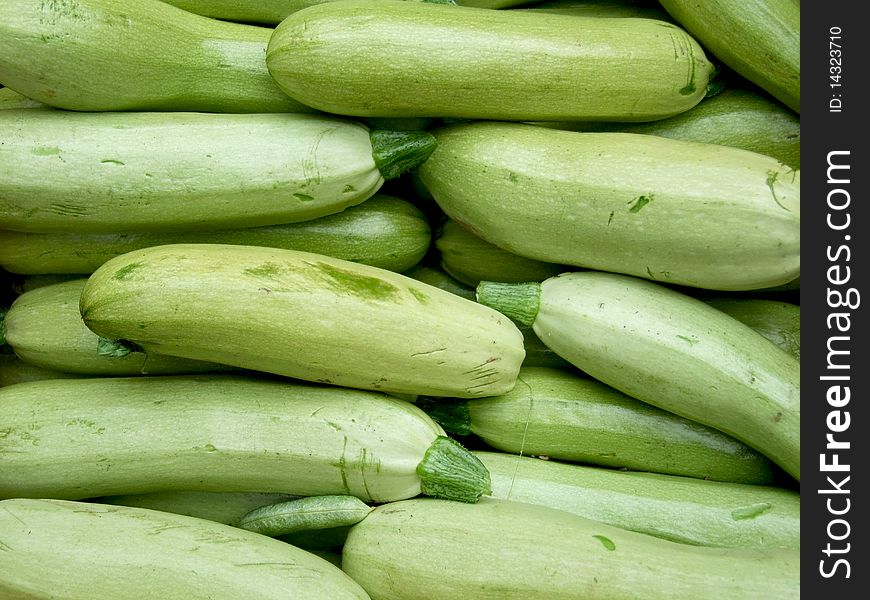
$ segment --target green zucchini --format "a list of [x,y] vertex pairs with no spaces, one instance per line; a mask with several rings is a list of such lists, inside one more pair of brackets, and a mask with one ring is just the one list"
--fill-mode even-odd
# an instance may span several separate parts
[[370,198],[387,178],[396,176],[396,162],[408,168],[432,152],[432,135],[425,132],[379,132],[339,117],[301,114],[107,113],[86,114],[62,111],[0,110],[4,143],[0,148],[0,228],[25,232],[112,233],[148,230],[162,232],[250,227],[306,221],[337,212]]
[[794,111],[800,113],[800,2],[793,0],[751,0],[737,3],[732,0],[706,0],[702,2],[691,0],[661,0],[661,4],[673,18],[692,34],[713,55],[739,74],[762,88]]
[[655,19],[672,22],[674,21],[667,12],[663,10],[657,1],[643,0],[548,0],[540,2],[533,2],[522,5],[515,9],[532,12],[544,12],[568,16],[608,18],[642,18]]
[[487,241],[507,251],[536,260],[628,274],[674,284],[720,290],[748,290],[774,286],[794,279],[800,273],[800,174],[768,156],[729,147],[631,133],[584,133],[557,130],[520,123],[479,122],[449,126],[436,133],[438,148],[418,169],[422,180],[447,215]]
[[663,474],[628,472],[525,457],[498,452],[476,451],[475,455],[486,465],[491,475],[492,497],[550,507],[622,528],[686,544],[727,547],[800,547],[800,496],[798,492],[780,487],[709,481]]
[[705,302],[749,326],[782,349],[800,360],[800,306],[789,302],[759,298],[716,297],[703,299]]
[[698,299],[645,280],[612,273],[580,272],[564,274],[537,284],[481,283],[476,293],[479,301],[533,327],[538,336],[556,353],[595,378],[635,398],[726,433],[767,456],[795,479],[800,480],[800,362],[746,325]]
[[[29,275],[15,276],[12,280],[12,288],[15,293],[19,295],[31,290],[46,286],[82,278],[82,274],[68,274],[54,273],[56,274]],[[4,237],[6,234],[15,235],[10,232],[3,232]],[[3,240],[0,240],[0,244],[2,244]]]
[[508,318],[491,309],[397,273],[312,253],[260,247],[201,244],[177,244],[140,249],[110,260],[92,274],[81,295],[80,310],[86,325],[101,337],[132,342],[146,351],[220,363],[311,381],[397,393],[473,397],[501,394],[513,388],[524,353],[521,334]]
[[137,508],[45,499],[11,499],[0,502],[0,548],[0,597],[12,599],[45,599],[62,597],[68,600],[155,598],[170,600],[205,598],[212,600],[303,598],[314,600],[365,599],[370,598],[357,583],[328,561],[285,543],[223,524],[181,515]]
[[[788,548],[715,548],[680,544],[604,524],[559,510],[523,503],[485,498],[473,506],[431,499],[406,500],[378,507],[351,529],[342,551],[342,568],[376,600],[454,600],[461,597],[479,600],[634,600],[746,600],[769,599],[794,600],[800,593],[800,550]],[[414,548],[426,548],[423,554]]]
[[296,498],[294,495],[275,493],[247,492],[211,492],[171,491],[97,497],[88,500],[96,503],[135,507],[184,515],[236,526],[245,515],[256,508]]
[[464,284],[474,287],[482,280],[512,282],[542,281],[569,269],[559,265],[525,258],[506,251],[478,237],[454,221],[448,220],[441,227],[435,241],[436,247],[440,253],[441,265],[445,272]]
[[0,110],[5,109],[38,108],[48,108],[43,104],[29,98],[9,88],[3,87],[0,90]]
[[411,203],[392,196],[377,194],[362,203],[338,213],[299,223],[227,230],[179,232],[150,231],[129,233],[84,233],[73,230],[55,233],[0,232],[0,265],[9,272],[30,274],[69,273],[90,274],[103,263],[118,255],[140,248],[173,243],[213,243],[251,245],[293,249],[322,254],[396,271],[403,271],[417,264],[427,252],[431,239],[430,227],[423,213]]
[[19,383],[49,379],[66,379],[86,376],[78,375],[60,372],[55,370],[38,367],[22,360],[13,353],[4,353],[0,352],[0,387],[8,386]]
[[[569,363],[554,353],[546,346],[528,326],[515,323],[522,335],[525,355],[521,366],[552,367],[556,368],[571,367]],[[419,265],[405,273],[409,277],[413,278],[470,300],[475,300],[475,290],[457,280],[440,269]]]
[[49,497],[73,500],[101,496],[175,491],[264,492],[306,496],[336,494],[354,495],[365,501],[384,502],[426,494],[475,501],[488,490],[488,473],[468,451],[444,436],[443,429],[412,404],[374,392],[225,375],[191,377],[165,376],[39,381],[0,388],[0,417],[4,434],[0,439],[4,462],[0,478],[0,497]]
[[6,340],[17,356],[31,365],[45,369],[88,376],[122,376],[212,372],[231,370],[226,365],[138,351],[121,350],[111,353],[103,340],[86,327],[79,312],[79,300],[87,279],[82,278],[42,287],[24,293],[15,300],[5,316]]
[[4,4],[4,18],[0,24],[0,82],[26,96],[50,106],[79,111],[184,111],[236,113],[315,112],[283,93],[270,76],[263,58],[273,29],[225,22],[196,15],[156,0],[81,0],[69,1],[7,0]]
[[771,483],[773,476],[773,464],[761,454],[726,434],[628,396],[599,381],[562,369],[522,367],[514,390],[500,396],[470,400],[464,403],[445,401],[438,408],[449,416],[437,418],[444,428],[459,434],[473,433],[490,446],[505,452],[553,458],[578,463],[722,481],[755,484]]
[[685,31],[669,23],[645,19],[566,18],[560,15],[494,10],[415,2],[355,0],[323,3],[291,14],[277,26],[269,42],[266,58],[268,70],[287,95],[321,110],[353,116],[422,116],[518,120],[569,120],[573,119],[645,121],[663,118],[688,110],[704,97],[713,69],[702,48]]
[[242,517],[238,526],[244,529],[272,537],[304,531],[312,531],[351,526],[361,521],[373,508],[354,496],[346,495],[326,495],[306,497],[268,504],[254,509]]
[[800,168],[800,117],[774,99],[749,89],[729,88],[702,101],[690,110],[670,118],[649,123],[598,123],[594,122],[562,123],[537,122],[543,126],[556,126],[563,129],[588,132],[613,131],[657,135],[669,138],[730,146],[770,156],[796,170]]
[[[289,15],[299,10],[318,4],[335,0],[162,0],[168,3],[194,13],[232,21],[262,23],[276,25]],[[412,1],[432,2],[493,9],[506,8],[523,4],[530,0],[405,0]]]

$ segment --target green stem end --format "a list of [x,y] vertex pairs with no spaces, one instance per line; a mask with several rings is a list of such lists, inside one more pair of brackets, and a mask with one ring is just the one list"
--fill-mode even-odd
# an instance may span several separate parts
[[97,345],[97,355],[113,358],[120,358],[128,355],[134,352],[142,352],[142,348],[131,342],[124,340],[113,341],[103,337],[99,337]]
[[532,326],[537,316],[540,306],[541,283],[506,283],[486,281],[481,281],[477,287],[476,292],[477,302],[494,309],[523,325]]
[[491,494],[491,481],[489,471],[481,461],[458,442],[446,436],[439,436],[428,449],[416,470],[421,480],[421,490],[424,495],[467,503],[476,503],[482,495]]
[[432,134],[425,131],[403,131],[375,129],[370,132],[373,158],[376,166],[385,180],[394,179],[406,172],[415,168],[421,164],[432,154],[437,144],[436,138]]

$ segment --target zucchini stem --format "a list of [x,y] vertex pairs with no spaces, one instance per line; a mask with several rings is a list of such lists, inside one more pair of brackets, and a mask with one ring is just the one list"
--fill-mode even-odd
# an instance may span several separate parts
[[403,131],[375,129],[370,132],[370,137],[372,148],[372,155],[376,166],[385,180],[393,179],[423,163],[432,153],[437,145],[436,138],[430,133],[423,131]]
[[113,341],[99,336],[97,347],[97,355],[114,358],[118,358],[126,356],[134,352],[142,352],[142,349],[137,345],[131,342],[124,340]]
[[476,298],[479,303],[494,309],[523,325],[532,326],[538,313],[540,306],[541,285],[537,283],[506,283],[486,281],[481,281],[476,289]]
[[446,436],[439,436],[427,450],[422,461],[418,465],[416,471],[421,480],[421,490],[424,495],[467,503],[476,503],[483,494],[491,495],[491,483],[489,471],[481,461],[458,442]]

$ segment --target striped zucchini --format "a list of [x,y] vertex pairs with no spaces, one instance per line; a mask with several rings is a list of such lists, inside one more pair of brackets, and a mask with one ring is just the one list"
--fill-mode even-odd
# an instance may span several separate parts
[[705,302],[749,326],[782,349],[800,360],[800,306],[789,302],[759,298],[714,297],[704,299]]
[[494,310],[394,272],[311,253],[260,247],[199,244],[179,244],[140,249],[110,260],[92,274],[81,295],[80,310],[86,325],[103,338],[130,341],[147,351],[221,363],[311,381],[397,393],[473,397],[501,394],[513,388],[524,353],[520,331],[506,318]]
[[476,399],[463,403],[448,401],[436,404],[430,414],[448,430],[460,434],[475,434],[491,447],[510,453],[546,457],[579,463],[721,481],[754,484],[770,483],[773,477],[773,466],[769,460],[744,444],[717,430],[632,398],[599,381],[560,369],[525,367],[520,370],[517,386],[510,392],[496,397]]
[[191,377],[105,378],[31,382],[0,389],[0,422],[4,423],[0,446],[5,461],[0,476],[0,497],[49,497],[73,500],[100,496],[174,491],[263,492],[304,495],[352,494],[365,501],[386,502],[426,494],[475,501],[489,490],[488,473],[469,452],[443,435],[443,430],[414,405],[377,393],[326,386],[221,375]]
[[[794,600],[800,593],[800,550],[788,548],[713,548],[680,544],[604,524],[559,510],[523,503],[485,498],[473,506],[432,499],[407,500],[378,507],[351,529],[342,552],[342,569],[365,588],[373,600],[454,600],[461,597],[479,600],[634,600],[746,600],[769,599]],[[425,547],[425,552],[408,551]]]
[[149,231],[129,233],[83,233],[75,230],[53,233],[0,232],[0,265],[9,272],[30,274],[67,273],[89,274],[111,258],[136,249],[172,243],[213,243],[264,246],[314,252],[395,271],[403,271],[417,264],[427,251],[431,240],[430,226],[423,213],[411,203],[392,196],[377,194],[362,203],[338,213],[299,223],[229,230],[178,232]]
[[478,237],[454,221],[448,219],[441,227],[435,241],[436,246],[440,254],[441,266],[448,274],[464,284],[474,287],[482,280],[512,282],[542,281],[569,269],[559,265],[525,258],[506,251]]
[[499,452],[476,451],[476,455],[490,471],[494,498],[540,505],[562,510],[621,528],[692,545],[731,547],[800,547],[800,496],[797,491],[779,487],[708,481],[691,478],[651,473],[626,472],[512,455]]
[[585,272],[564,274],[537,284],[481,283],[477,291],[479,301],[529,325],[553,351],[592,376],[637,399],[717,429],[764,453],[794,478],[800,480],[800,362],[748,326],[697,299],[652,282],[613,273]]
[[396,176],[396,160],[408,167],[429,155],[433,141],[426,132],[375,132],[355,122],[330,116],[295,114],[115,113],[84,114],[65,111],[0,110],[0,134],[5,142],[0,148],[0,228],[25,232],[102,233],[234,228],[300,222],[335,213],[366,200],[378,190],[386,178]]
[[121,376],[126,375],[196,373],[229,370],[230,367],[214,363],[138,351],[131,352],[115,348],[113,353],[104,341],[86,327],[79,312],[79,300],[87,279],[77,279],[71,281],[45,286],[26,292],[17,298],[5,315],[6,341],[18,357],[34,366],[65,373],[93,376]]
[[630,133],[577,133],[518,123],[479,122],[450,126],[436,133],[438,148],[418,170],[423,182],[446,214],[495,246],[527,258],[643,277],[667,283],[721,290],[750,290],[778,285],[794,279],[800,273],[800,175],[770,157],[730,147]]
[[539,122],[535,124],[585,132],[614,131],[656,135],[669,138],[729,146],[767,155],[796,170],[800,168],[800,117],[774,99],[750,89],[729,88],[711,97],[706,98],[690,110],[670,118],[648,123],[609,123],[593,122],[557,123]]
[[4,17],[0,23],[0,82],[30,98],[54,107],[80,111],[123,111],[132,110],[249,113],[286,112],[315,112],[285,95],[270,76],[263,58],[273,29],[214,20],[190,13],[155,0],[78,0],[72,1],[4,0]]
[[713,68],[699,45],[685,31],[669,23],[645,19],[566,18],[559,15],[485,9],[416,2],[355,0],[323,3],[291,14],[277,26],[269,42],[266,58],[268,70],[287,95],[323,111],[356,116],[421,116],[521,120],[569,120],[573,119],[643,121],[664,118],[690,109],[704,97]]
[[794,111],[800,113],[800,2],[795,0],[750,0],[736,3],[731,0],[706,0],[702,2],[691,0],[661,0],[661,4],[673,18],[690,32],[714,55],[733,70],[765,90]]
[[204,598],[215,600],[302,598],[314,600],[369,599],[361,587],[339,569],[325,560],[283,542],[222,524],[186,516],[137,508],[45,499],[10,499],[0,502],[0,597],[11,599],[45,599],[62,597],[67,600],[158,598],[165,600]]

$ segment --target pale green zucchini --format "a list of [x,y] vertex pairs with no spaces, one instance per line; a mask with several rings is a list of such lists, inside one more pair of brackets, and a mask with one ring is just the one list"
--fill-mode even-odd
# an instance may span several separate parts
[[648,123],[608,123],[594,122],[558,123],[538,122],[537,125],[558,127],[564,129],[587,132],[613,131],[657,135],[668,138],[725,145],[767,155],[794,169],[800,169],[800,117],[774,99],[748,89],[729,88],[702,101],[690,110],[670,118]]
[[504,395],[461,402],[446,400],[435,406],[438,412],[428,411],[446,430],[461,434],[474,433],[491,447],[510,453],[545,457],[606,467],[668,474],[720,481],[759,484],[772,482],[774,466],[768,459],[743,443],[717,430],[632,398],[597,380],[559,369],[522,367],[514,390]]
[[331,116],[298,114],[106,113],[89,114],[60,111],[0,110],[0,129],[5,143],[0,147],[0,228],[28,232],[117,232],[223,229],[301,222],[336,213],[370,198],[387,178],[397,176],[396,164],[406,169],[428,156],[434,142],[427,132],[375,132],[355,122]]
[[50,497],[73,500],[100,496],[174,491],[265,492],[304,496],[336,494],[354,495],[365,501],[384,502],[412,497],[421,493],[474,501],[489,490],[487,471],[468,451],[444,436],[443,429],[412,404],[367,391],[225,375],[59,380],[24,383],[0,389],[0,417],[4,434],[0,439],[4,463],[0,478],[0,497]]
[[5,109],[38,108],[48,108],[43,104],[29,98],[9,88],[4,87],[0,87],[0,110]]
[[6,341],[18,357],[36,367],[67,373],[92,376],[156,375],[161,374],[196,373],[232,370],[231,367],[214,363],[138,351],[133,352],[121,350],[110,354],[108,346],[83,323],[79,310],[79,300],[87,279],[79,279],[41,287],[24,293],[15,300],[3,320],[6,327]]
[[[260,23],[276,25],[289,15],[299,10],[318,4],[336,0],[162,0],[167,3],[201,15],[234,21]],[[404,0],[452,4],[493,9],[506,8],[523,4],[530,0]]]
[[240,519],[238,526],[244,529],[272,537],[290,534],[302,531],[312,531],[351,526],[361,521],[373,508],[354,496],[344,495],[323,495],[299,498],[270,504],[255,508]]
[[13,353],[6,353],[0,352],[0,387],[10,386],[19,383],[49,379],[65,379],[81,377],[85,377],[85,375],[78,375],[69,373],[65,373],[32,365],[22,360]]
[[541,281],[571,269],[559,265],[525,258],[506,251],[478,237],[454,221],[448,219],[441,227],[435,240],[435,244],[440,254],[440,263],[445,272],[464,284],[474,287],[482,280],[492,281],[515,282]]
[[538,336],[556,353],[595,378],[635,398],[719,430],[758,450],[800,481],[800,362],[745,324],[698,299],[645,280],[612,273],[580,272],[564,274],[537,284],[481,283],[476,293],[479,301],[533,327]]
[[299,223],[227,230],[179,232],[150,231],[127,233],[84,233],[73,230],[55,233],[0,232],[0,265],[9,272],[30,274],[65,273],[90,274],[103,263],[118,255],[140,248],[173,243],[214,243],[264,246],[314,252],[399,272],[415,266],[427,252],[431,239],[430,227],[424,214],[411,203],[392,196],[377,194],[362,203],[338,213]]
[[212,492],[172,491],[96,497],[87,500],[96,503],[135,507],[184,515],[236,526],[245,515],[256,508],[296,498],[297,496],[287,494],[258,492]]
[[19,295],[31,290],[72,280],[82,278],[82,274],[64,274],[57,273],[53,274],[29,275],[17,276],[12,279],[12,288],[15,293]]
[[[515,323],[522,335],[525,354],[522,364],[524,366],[552,367],[556,368],[569,367],[569,363],[550,350],[527,325]],[[470,300],[475,300],[475,290],[457,280],[442,270],[424,265],[419,265],[404,274],[410,277]]]
[[760,298],[715,297],[703,299],[705,302],[749,326],[766,338],[796,358],[800,361],[800,306],[792,303]]
[[621,529],[559,510],[523,503],[485,498],[473,506],[431,499],[406,500],[378,507],[351,529],[342,552],[342,569],[365,588],[373,600],[454,600],[461,597],[479,600],[693,600],[746,600],[769,599],[794,600],[800,593],[800,550],[788,548],[717,548],[685,545]]
[[514,9],[532,12],[541,12],[557,14],[567,16],[609,18],[642,18],[655,19],[672,22],[673,20],[657,1],[643,0],[547,0],[540,2],[528,2]]
[[713,55],[742,76],[764,89],[794,111],[800,113],[800,2],[795,0],[752,0],[737,2],[730,0],[706,0],[702,2],[691,0],[661,0],[661,4],[675,20],[688,30]]
[[522,336],[512,322],[497,311],[402,275],[377,268],[305,252],[259,247],[200,244],[180,244],[152,247],[131,252],[106,262],[90,276],[81,297],[80,310],[86,325],[103,338],[130,341],[147,351],[215,362],[312,381],[395,393],[475,397],[501,394],[513,388],[524,354]]
[[268,70],[287,95],[323,111],[359,116],[419,116],[522,120],[567,120],[574,119],[641,121],[660,119],[688,110],[704,97],[713,68],[700,46],[683,30],[666,22],[644,19],[566,18],[560,15],[494,10],[416,2],[356,0],[319,4],[291,14],[277,26],[269,42],[266,58]]
[[481,122],[451,126],[436,132],[438,147],[419,170],[421,179],[447,215],[487,241],[507,251],[536,260],[628,274],[674,284],[721,290],[750,290],[778,285],[794,279],[800,273],[800,174],[768,156],[724,146],[629,133],[578,133],[518,123]]
[[303,598],[314,600],[365,599],[370,598],[359,585],[328,561],[285,543],[223,524],[186,516],[137,508],[56,500],[11,499],[0,502],[0,548],[0,596],[9,600],[62,598],[71,600],[159,598],[163,600],[188,600],[195,597],[216,600]]
[[28,97],[54,107],[80,111],[121,111],[132,110],[252,113],[315,111],[285,95],[270,76],[265,63],[265,51],[273,29],[219,21],[190,13],[156,0],[76,0],[72,2],[45,2],[41,0],[5,0],[4,17],[0,23],[0,82]]
[[476,451],[475,455],[486,465],[491,475],[492,497],[550,507],[622,528],[686,544],[728,547],[800,547],[800,494],[796,491],[779,487],[708,481],[685,477],[652,473],[626,472],[513,455],[499,452]]

